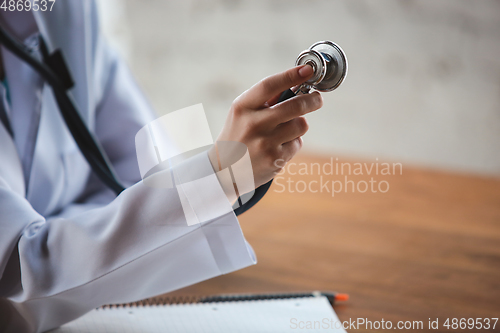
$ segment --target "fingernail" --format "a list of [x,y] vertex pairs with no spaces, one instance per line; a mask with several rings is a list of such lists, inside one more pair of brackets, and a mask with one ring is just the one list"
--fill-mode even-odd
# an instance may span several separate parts
[[300,69],[299,70],[299,75],[302,77],[306,77],[310,76],[313,72],[313,70],[312,66],[308,65],[306,65]]

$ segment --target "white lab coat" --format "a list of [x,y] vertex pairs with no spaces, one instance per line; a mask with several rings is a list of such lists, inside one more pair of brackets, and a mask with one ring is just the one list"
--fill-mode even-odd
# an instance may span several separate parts
[[[145,186],[140,179],[134,144],[134,136],[139,129],[153,119],[154,115],[123,62],[108,47],[99,33],[96,6],[93,1],[56,1],[52,11],[20,14],[12,13],[2,14],[12,33],[28,43],[33,43],[32,35],[38,31],[44,36],[50,50],[62,49],[76,85],[70,90],[86,123],[104,147],[121,180],[131,186],[117,197],[94,176],[62,120],[51,90],[29,67],[3,48],[2,53],[10,94],[10,108],[8,114],[14,134],[14,140],[0,121],[0,332],[42,332],[72,320],[103,304],[129,302],[171,291],[222,274],[255,264],[255,256],[245,240],[233,211],[201,224],[187,226],[178,194],[175,189],[156,189]],[[206,181],[203,187],[185,194],[196,214],[227,210],[228,200],[213,201],[213,194],[223,191],[214,176]],[[198,172],[212,167],[205,153],[184,161],[174,172]]]

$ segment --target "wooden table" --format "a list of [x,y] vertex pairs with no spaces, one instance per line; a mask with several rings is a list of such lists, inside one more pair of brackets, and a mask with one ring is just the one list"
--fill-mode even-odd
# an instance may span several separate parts
[[[357,184],[361,180],[387,181],[390,186],[386,193],[357,192],[346,192],[332,194],[324,189],[323,193],[297,192],[295,186],[302,191],[302,181],[307,184],[315,180],[344,180],[344,176],[318,175],[315,169],[312,175],[285,175],[277,182],[283,184],[290,177],[295,193],[281,192],[282,186],[274,185],[264,199],[254,208],[240,217],[241,226],[258,257],[257,265],[174,292],[167,295],[208,295],[224,293],[330,290],[349,293],[350,300],[334,307],[341,320],[364,318],[372,321],[391,320],[395,326],[398,321],[423,321],[424,331],[428,331],[428,322],[439,317],[439,329],[432,332],[451,332],[442,325],[447,318],[500,318],[500,179],[479,177],[412,168],[403,165],[402,175],[378,175],[347,176]],[[301,155],[294,162],[329,164],[330,159]],[[355,160],[334,159],[334,163],[349,162],[353,168]],[[300,166],[296,165],[292,172],[298,171]],[[500,322],[495,329],[500,330]]]

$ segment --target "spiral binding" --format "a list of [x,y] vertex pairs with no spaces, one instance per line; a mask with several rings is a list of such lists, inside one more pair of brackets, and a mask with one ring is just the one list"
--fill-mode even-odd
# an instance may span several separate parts
[[225,295],[211,296],[203,298],[198,301],[201,303],[225,302],[246,301],[266,300],[279,299],[302,298],[310,297],[314,297],[315,295],[309,292],[310,293],[283,293],[261,294],[242,294],[230,295],[232,294]]
[[139,307],[165,305],[185,304],[206,303],[214,303],[225,302],[246,301],[265,300],[278,299],[301,298],[320,296],[326,296],[333,306],[335,294],[330,292],[316,292],[300,293],[282,293],[260,294],[233,294],[210,296],[172,296],[168,297],[162,296],[150,298],[130,303],[103,305],[98,309],[105,309]]
[[198,303],[201,297],[197,296],[178,296],[164,297],[160,296],[129,303],[116,304],[112,304],[104,305],[97,309],[128,308],[152,306],[164,305],[187,304],[191,304]]

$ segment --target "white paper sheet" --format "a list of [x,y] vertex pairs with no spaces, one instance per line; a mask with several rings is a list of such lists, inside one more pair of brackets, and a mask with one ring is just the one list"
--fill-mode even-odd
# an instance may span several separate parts
[[152,333],[168,332],[211,333],[230,332],[235,333],[278,332],[346,332],[341,326],[340,322],[325,296],[306,298],[248,301],[196,304],[190,304],[102,309],[95,310],[82,317],[51,332],[51,333]]

